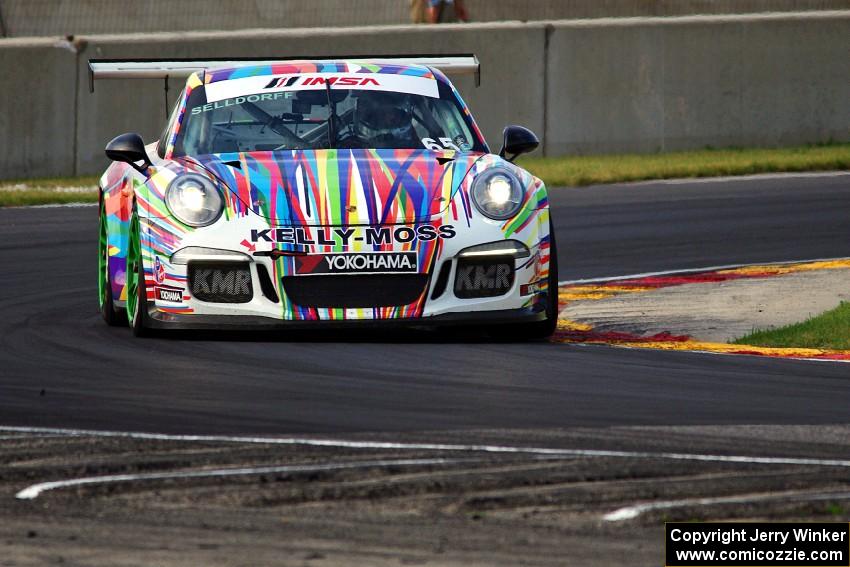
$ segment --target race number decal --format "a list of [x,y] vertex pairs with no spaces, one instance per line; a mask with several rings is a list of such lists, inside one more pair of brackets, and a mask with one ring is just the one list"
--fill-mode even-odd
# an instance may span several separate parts
[[440,151],[451,150],[459,152],[463,150],[454,143],[451,138],[445,137],[440,137],[437,142],[432,138],[422,138],[422,142],[425,148],[435,151]]

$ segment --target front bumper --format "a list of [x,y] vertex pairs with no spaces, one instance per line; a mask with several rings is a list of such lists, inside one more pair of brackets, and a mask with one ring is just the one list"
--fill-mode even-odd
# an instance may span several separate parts
[[[457,235],[444,239],[437,248],[432,241],[407,244],[395,243],[381,247],[381,251],[415,251],[419,256],[418,269],[425,282],[416,302],[398,307],[370,307],[366,304],[340,305],[320,299],[317,307],[306,307],[284,289],[285,279],[314,278],[318,276],[294,276],[294,259],[286,257],[271,258],[269,254],[284,247],[269,243],[249,243],[245,236],[259,230],[267,230],[268,224],[254,216],[219,221],[217,225],[188,232],[167,243],[156,235],[164,229],[157,219],[145,219],[143,243],[151,324],[161,328],[227,328],[348,327],[361,328],[370,322],[379,327],[398,325],[406,327],[534,321],[539,319],[545,303],[548,268],[548,208],[534,210],[520,230],[509,231],[502,223],[479,217],[470,220],[444,219],[435,225],[453,225]],[[171,255],[192,246],[227,252],[249,272],[253,293],[238,302],[204,302],[195,296],[187,263],[210,261],[211,257],[186,257],[178,264]],[[507,239],[518,241],[527,249],[526,257],[516,258],[510,287],[504,293],[475,296],[455,292],[454,285],[458,278],[477,280],[482,274],[459,271],[459,257],[466,249]],[[320,254],[370,251],[357,245],[345,248],[315,245],[307,247],[308,254]],[[332,275],[317,277],[340,278],[345,276]],[[410,224],[413,233],[419,227]],[[405,291],[401,296],[412,297]]]

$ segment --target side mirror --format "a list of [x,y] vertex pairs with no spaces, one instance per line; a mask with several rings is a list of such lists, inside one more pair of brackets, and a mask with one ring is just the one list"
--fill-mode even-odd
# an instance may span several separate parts
[[113,161],[118,161],[127,163],[133,167],[139,172],[144,173],[152,164],[145,150],[144,143],[141,137],[135,133],[126,133],[118,136],[111,140],[107,145],[105,149],[106,156]]
[[508,125],[503,132],[503,146],[499,153],[500,157],[505,158],[512,163],[519,155],[533,151],[539,146],[539,141],[535,134],[527,128],[516,125]]

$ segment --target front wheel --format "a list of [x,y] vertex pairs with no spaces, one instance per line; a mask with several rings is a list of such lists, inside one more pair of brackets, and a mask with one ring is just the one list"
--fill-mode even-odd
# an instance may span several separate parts
[[131,218],[130,225],[129,243],[127,257],[127,289],[126,316],[134,336],[139,337],[144,337],[152,334],[148,324],[149,318],[147,304],[147,296],[141,250],[141,237],[140,224],[137,212],[134,210]]
[[530,323],[524,323],[512,326],[505,330],[512,338],[523,340],[545,339],[552,335],[557,327],[559,311],[558,306],[558,272],[557,249],[554,227],[550,218],[549,227],[550,254],[549,265],[549,271],[547,279],[547,287],[545,311],[547,316],[546,320]]

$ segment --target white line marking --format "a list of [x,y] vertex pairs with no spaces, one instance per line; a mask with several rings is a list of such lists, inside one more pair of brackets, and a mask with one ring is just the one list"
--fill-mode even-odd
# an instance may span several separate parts
[[71,186],[41,187],[32,187],[24,183],[16,183],[18,184],[6,185],[0,184],[0,193],[11,194],[18,194],[29,191],[40,191],[49,192],[53,195],[62,194],[95,194],[98,190],[97,186],[79,186],[81,185]]
[[137,432],[102,431],[94,430],[5,426],[0,426],[0,431],[8,432],[41,434],[46,433],[71,436],[110,437],[166,441],[191,442],[213,442],[311,446],[359,449],[376,449],[410,451],[476,452],[506,454],[524,454],[571,457],[598,457],[678,460],[751,464],[822,466],[850,468],[850,460],[836,459],[796,458],[732,455],[719,455],[683,453],[569,449],[492,445],[471,445],[428,443],[407,443],[290,437],[286,438],[225,436],[177,435]]
[[850,498],[850,492],[843,492],[808,494],[789,493],[774,493],[763,495],[736,496],[705,498],[696,498],[655,502],[635,505],[620,508],[604,515],[603,520],[610,522],[616,522],[634,519],[647,512],[658,510],[663,510],[691,506],[708,506],[724,504],[738,504],[771,501],[792,501],[805,502],[809,501],[846,499]]
[[802,264],[806,263],[836,261],[850,260],[850,257],[839,257],[835,258],[825,258],[802,260],[767,262],[732,264],[697,268],[670,270],[652,272],[648,272],[626,275],[581,279],[560,281],[558,286],[598,283],[613,281],[617,281],[681,274],[688,274],[749,267]]
[[81,202],[77,203],[51,204],[32,205],[16,206],[0,207],[0,210],[25,209],[34,209],[57,208],[70,208],[93,207],[98,205],[98,203],[88,203]]
[[[736,181],[785,179],[835,177],[841,177],[850,175],[848,171],[836,170],[838,171],[814,172],[799,172],[752,174],[737,176],[724,176],[692,178],[686,178],[664,179],[655,181],[654,183],[676,185],[681,184],[699,184]],[[651,180],[646,183],[653,183]]]
[[646,180],[608,183],[596,183],[586,186],[564,186],[565,188],[583,190],[598,188],[621,187],[634,187],[667,185],[725,183],[739,181],[779,180],[785,179],[827,178],[849,176],[850,172],[842,170],[832,170],[834,171],[808,172],[785,172],[739,175],[696,177],[685,177],[665,179],[650,179]]
[[367,468],[383,468],[395,466],[416,466],[460,463],[469,461],[469,459],[433,459],[424,459],[376,460],[346,463],[331,463],[311,465],[297,465],[233,468],[197,471],[109,475],[78,478],[69,480],[46,482],[32,485],[18,492],[15,497],[22,500],[31,500],[48,491],[69,487],[135,481],[241,476],[248,475],[299,472],[310,472]]

